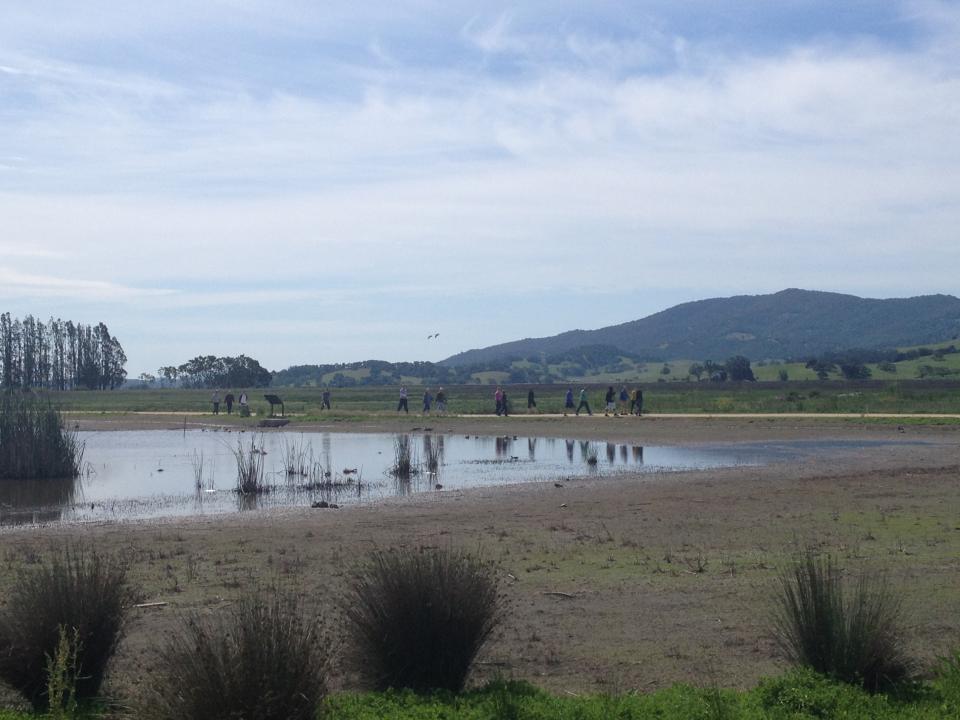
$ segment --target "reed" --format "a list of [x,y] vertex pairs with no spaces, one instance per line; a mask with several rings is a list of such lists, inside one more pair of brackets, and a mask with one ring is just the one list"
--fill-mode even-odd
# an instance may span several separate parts
[[66,429],[60,411],[52,405],[33,396],[20,393],[6,392],[0,394],[0,479],[37,479],[72,478],[80,475],[84,446],[73,432]]
[[233,452],[236,464],[236,493],[243,495],[255,495],[269,492],[270,488],[264,478],[264,465],[263,460],[264,454],[262,439],[258,442],[257,436],[251,436],[249,446],[244,446],[243,441],[238,438],[237,447]]

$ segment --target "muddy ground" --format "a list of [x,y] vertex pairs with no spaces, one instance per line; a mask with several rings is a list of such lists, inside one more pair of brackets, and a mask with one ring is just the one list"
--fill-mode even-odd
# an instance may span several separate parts
[[[217,613],[245,590],[276,577],[303,590],[312,609],[337,633],[338,617],[333,603],[366,551],[397,546],[457,546],[477,551],[496,563],[509,609],[502,626],[482,653],[475,682],[498,675],[527,680],[556,692],[651,690],[679,681],[745,688],[784,667],[770,636],[770,600],[778,573],[796,551],[813,544],[836,555],[851,573],[863,568],[886,571],[906,599],[913,651],[927,663],[960,642],[960,428],[859,423],[841,419],[767,418],[710,419],[600,418],[394,418],[289,429],[404,430],[427,426],[438,432],[576,437],[643,444],[855,440],[890,440],[899,444],[819,451],[814,442],[804,459],[763,467],[597,478],[419,495],[341,510],[298,509],[165,521],[4,529],[0,533],[0,586],[13,582],[16,570],[66,541],[81,541],[126,554],[144,601],[168,603],[159,607],[134,610],[111,680],[113,693],[131,698],[151,669],[153,645],[189,612]],[[164,416],[78,417],[82,429],[180,426]],[[336,663],[340,687],[355,685],[342,663]]]

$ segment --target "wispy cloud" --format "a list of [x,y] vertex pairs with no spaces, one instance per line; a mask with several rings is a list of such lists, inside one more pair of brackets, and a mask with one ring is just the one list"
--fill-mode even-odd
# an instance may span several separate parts
[[40,297],[54,297],[74,301],[93,301],[98,302],[129,299],[139,297],[152,297],[170,294],[174,291],[130,287],[102,281],[61,277],[49,275],[36,275],[0,268],[0,296],[7,298]]

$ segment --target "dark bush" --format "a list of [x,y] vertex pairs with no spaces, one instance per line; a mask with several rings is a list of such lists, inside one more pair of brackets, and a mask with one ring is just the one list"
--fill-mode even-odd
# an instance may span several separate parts
[[75,434],[65,429],[61,415],[56,408],[31,396],[20,393],[0,392],[0,478],[27,479],[71,478],[79,475],[83,452],[83,444],[78,441]]
[[47,708],[47,656],[54,657],[61,637],[61,628],[74,635],[78,643],[77,662],[80,669],[75,696],[81,700],[97,697],[109,662],[120,640],[126,606],[131,597],[126,581],[126,565],[115,557],[77,548],[67,548],[36,569],[20,571],[0,618],[0,677],[22,693],[38,710]]
[[890,589],[886,576],[861,573],[852,589],[846,586],[843,575],[833,558],[808,551],[780,576],[780,590],[776,598],[774,626],[776,640],[790,660],[833,679],[860,686],[871,692],[889,690],[910,680],[915,666],[905,651],[902,604]]
[[327,689],[327,653],[322,649],[317,623],[306,615],[301,602],[290,592],[274,586],[247,594],[218,618],[191,618],[159,649],[157,666],[140,717],[162,720],[306,720],[314,718]]
[[389,552],[375,552],[355,579],[343,602],[358,671],[375,689],[408,688],[420,692],[441,689],[457,692],[463,689],[467,675],[477,654],[500,619],[501,599],[492,566],[473,556],[453,550],[420,550],[405,549]]

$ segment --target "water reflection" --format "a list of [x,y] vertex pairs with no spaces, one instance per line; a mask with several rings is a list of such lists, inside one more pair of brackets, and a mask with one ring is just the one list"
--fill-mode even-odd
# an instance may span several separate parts
[[[0,523],[107,520],[246,511],[319,502],[346,504],[429,491],[559,479],[572,473],[606,476],[619,472],[703,468],[764,462],[763,449],[653,447],[565,438],[455,436],[429,433],[373,434],[351,433],[304,433],[298,438],[308,471],[288,476],[284,448],[291,448],[290,434],[269,432],[257,437],[268,493],[242,496],[235,492],[237,468],[234,454],[237,436],[223,432],[141,431],[127,432],[83,433],[89,461],[98,472],[80,481],[0,482]],[[392,473],[398,444],[404,444],[410,454],[410,474],[402,479]]]
[[0,525],[13,525],[49,522],[54,522],[63,519],[64,509],[83,502],[82,482],[81,478],[58,478],[39,480],[0,480]]

